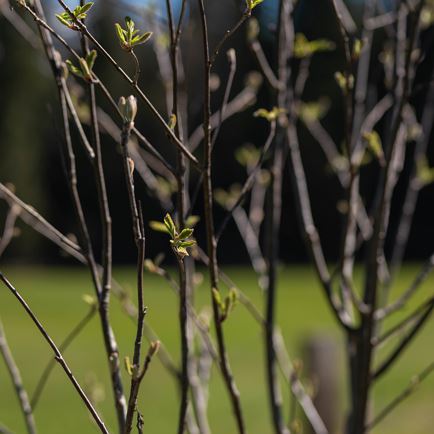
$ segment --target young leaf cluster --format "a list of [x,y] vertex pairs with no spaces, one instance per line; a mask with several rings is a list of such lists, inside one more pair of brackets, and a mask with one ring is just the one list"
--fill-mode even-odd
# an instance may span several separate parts
[[250,12],[257,6],[263,2],[265,0],[246,0],[246,6],[248,11]]
[[[135,379],[139,379],[139,380],[143,378],[146,372],[146,364],[143,367],[133,364],[128,356],[124,357],[125,368],[129,376],[133,377]],[[150,360],[158,351],[160,347],[160,341],[153,341],[150,345],[146,358]]]
[[303,58],[310,57],[316,53],[331,51],[335,49],[335,44],[331,41],[324,39],[320,39],[308,41],[304,34],[298,32],[295,36],[294,47],[294,58]]
[[66,64],[70,72],[74,75],[90,83],[94,82],[94,79],[92,73],[95,62],[97,55],[96,50],[92,50],[87,54],[85,58],[79,58],[79,66],[75,66],[70,60],[66,60]]
[[349,90],[353,89],[354,85],[354,76],[351,74],[342,73],[341,71],[336,71],[334,75],[336,81],[338,85],[345,94],[348,90]]
[[363,138],[367,143],[368,148],[372,153],[378,160],[381,165],[384,166],[385,162],[385,160],[382,143],[381,139],[379,135],[376,131],[373,131],[369,132],[364,132],[363,134]]
[[131,52],[135,46],[143,44],[149,40],[152,36],[152,32],[146,32],[139,35],[140,31],[135,28],[135,23],[128,15],[125,19],[125,29],[121,27],[120,23],[115,23],[115,27],[118,39],[122,49],[126,51]]
[[81,6],[78,6],[72,11],[73,17],[71,16],[69,12],[64,12],[60,14],[56,14],[56,18],[64,25],[70,29],[77,31],[81,29],[77,24],[77,20],[79,21],[84,20],[87,16],[87,12],[91,9],[94,4],[92,1]]
[[233,310],[235,306],[238,299],[238,295],[235,288],[231,288],[229,292],[223,300],[221,294],[216,288],[213,288],[213,295],[214,299],[218,306],[220,311],[219,321],[221,322],[225,321]]
[[267,109],[261,108],[259,109],[254,112],[254,117],[260,117],[265,119],[270,122],[277,120],[279,116],[287,113],[287,109],[276,107],[272,107],[274,108],[270,111],[266,110]]
[[189,256],[187,248],[194,246],[197,242],[193,239],[191,239],[194,229],[187,227],[181,230],[177,228],[170,214],[166,214],[163,222],[153,221],[150,222],[150,226],[153,230],[161,232],[166,233],[171,237],[170,243],[172,248],[178,257],[182,260],[185,256]]

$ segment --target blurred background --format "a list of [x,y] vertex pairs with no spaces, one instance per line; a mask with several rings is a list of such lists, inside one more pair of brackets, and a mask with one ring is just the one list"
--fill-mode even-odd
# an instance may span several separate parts
[[[0,13],[0,181],[14,184],[18,196],[41,212],[48,220],[65,233],[75,231],[74,218],[65,179],[56,91],[49,66],[41,52],[31,46],[39,44],[31,32],[27,42]],[[338,228],[341,221],[339,209],[344,193],[317,143],[300,122],[301,150],[308,177],[314,212],[327,257],[332,260],[336,257],[340,232],[329,228]],[[264,143],[267,133],[264,122],[251,116],[258,107],[271,108],[269,88],[264,84],[259,89],[256,97],[244,111],[233,116],[223,124],[220,137],[214,151],[214,180],[216,188],[228,189],[233,183],[242,183],[246,176],[245,168],[233,157],[237,149],[247,144],[260,148]],[[164,29],[167,21],[164,1],[105,0],[96,2],[89,23],[91,30],[127,71],[135,71],[131,59],[120,49],[113,26],[114,22],[123,22],[125,15],[133,16],[139,29],[145,31],[157,26]],[[342,51],[338,45],[336,51],[314,55],[310,74],[303,97],[306,102],[324,100],[329,108],[321,122],[339,147],[342,140],[342,98],[333,73],[342,67]],[[130,237],[123,236],[129,217],[123,192],[123,178],[117,145],[110,135],[103,134],[103,152],[114,227],[114,258],[117,263],[133,263],[135,254]],[[187,12],[188,26],[183,34],[182,47],[188,93],[188,129],[190,134],[200,126],[202,113],[201,47],[199,42],[196,12],[193,1]],[[257,70],[257,65],[246,42],[245,27],[224,48],[216,64],[212,100],[214,110],[220,108],[229,68],[224,51],[233,45],[237,53],[237,69],[231,99],[242,91],[251,72]],[[339,40],[329,3],[315,0],[300,0],[296,5],[295,20],[296,32],[303,32],[308,39],[325,38],[334,41]],[[419,260],[429,255],[434,237],[432,195],[434,186],[427,186],[421,194],[407,251],[407,259]],[[297,225],[295,209],[287,170],[285,170],[281,256],[283,261],[300,262],[307,259]],[[6,254],[4,260],[53,263],[63,261],[56,248],[24,227],[22,236],[16,240]],[[151,43],[136,50],[142,66],[140,85],[160,111],[166,116],[165,94],[155,49]],[[244,7],[243,1],[222,0],[209,5],[211,45],[215,44],[227,28],[237,20]],[[254,11],[260,25],[260,41],[271,64],[275,59],[277,1],[267,0]],[[422,33],[422,43],[427,53],[419,67],[412,101],[418,116],[426,95],[434,60],[432,53],[433,28],[428,28]],[[174,150],[146,108],[141,107],[136,125],[156,148],[172,162],[176,161]],[[380,96],[384,90],[384,69],[380,59],[387,33],[380,30],[375,33],[368,92]],[[95,193],[84,156],[78,149],[79,181],[91,228],[98,226],[98,211],[95,205]],[[244,263],[248,258],[234,225],[231,221],[220,245],[226,253],[220,260],[230,263]],[[115,97],[129,94],[129,90],[103,58],[96,62],[96,71],[109,85]],[[145,220],[161,220],[162,214],[158,200],[140,182],[139,191],[145,198]],[[76,33],[64,31],[53,15],[60,10],[56,1],[44,1],[51,24],[75,46],[79,44]],[[365,170],[373,175],[363,177],[362,195],[369,209],[377,172],[368,165]],[[355,37],[363,14],[364,1],[352,0],[346,3],[353,20]],[[156,237],[147,247],[150,257],[156,254],[166,246],[164,238]],[[399,212],[402,205],[402,186],[398,186],[393,208]],[[379,9],[388,12],[394,1],[379,1]],[[223,209],[217,205],[215,209],[217,222],[223,216]],[[100,97],[100,104],[108,113],[112,112]],[[200,198],[193,214],[201,214]],[[179,12],[179,1],[173,1],[174,13]],[[171,185],[160,179],[170,196]],[[412,153],[415,143],[409,141],[407,149]],[[405,166],[403,186],[409,172]],[[34,30],[32,23],[24,16],[25,21]],[[396,222],[392,215],[392,231]],[[192,186],[197,181],[192,174]]]
[[[8,2],[0,0],[0,182],[13,184],[16,194],[66,235],[78,231],[66,182],[60,115],[56,89],[51,70],[39,48],[38,36],[31,20],[19,11],[12,26]],[[277,319],[292,358],[306,359],[309,341],[331,342],[333,369],[326,373],[339,389],[331,400],[340,429],[345,416],[346,388],[345,343],[319,291],[319,285],[309,265],[297,219],[288,166],[284,173],[280,260],[286,266],[279,269],[279,297]],[[63,256],[55,246],[19,222],[20,233],[1,258],[2,266],[40,316],[58,343],[65,337],[88,309],[80,297],[93,291],[86,271],[68,266],[75,262]],[[229,65],[225,51],[231,47],[236,49],[237,69],[230,99],[246,94],[250,97],[242,110],[225,121],[213,152],[215,189],[227,191],[246,180],[246,169],[235,156],[246,144],[260,150],[268,135],[268,123],[252,115],[259,108],[272,109],[273,97],[266,83],[258,84],[257,63],[248,45],[245,25],[223,49],[213,72],[212,111],[220,108],[229,74]],[[167,46],[165,0],[96,0],[87,24],[104,46],[131,75],[135,71],[131,58],[120,49],[113,25],[131,15],[141,31],[154,31],[154,40],[135,50],[142,68],[139,84],[164,117],[168,119],[161,53]],[[343,68],[342,47],[329,1],[298,0],[294,14],[296,31],[311,39],[329,39],[337,45],[336,50],[314,55],[303,98],[306,103],[322,101],[323,116],[320,123],[341,148],[344,116],[342,94],[333,73]],[[226,325],[230,358],[240,389],[250,434],[270,433],[265,375],[262,331],[241,305]],[[319,146],[301,121],[298,125],[303,162],[305,166],[315,219],[327,259],[332,263],[337,257],[341,233],[343,190]],[[102,132],[102,145],[113,224],[115,277],[130,295],[135,293],[134,271],[131,266],[136,260],[117,136]],[[68,360],[110,427],[116,425],[98,321],[94,319],[67,353]],[[0,290],[0,313],[27,386],[32,393],[49,358],[44,344],[11,295]],[[93,425],[60,370],[55,370],[35,415],[43,433],[58,433],[58,419],[65,423],[62,433],[93,432]],[[203,107],[202,50],[195,2],[189,2],[181,45],[189,98],[187,128],[190,139],[201,129]],[[172,433],[176,426],[178,390],[172,378],[157,361],[145,379],[141,399],[149,433]],[[145,294],[149,310],[147,321],[154,328],[177,364],[179,359],[178,298],[160,277],[147,274]],[[373,394],[373,407],[379,409],[408,384],[409,379],[434,357],[434,324],[430,323],[393,373],[379,383]],[[264,308],[264,293],[259,290],[256,276],[248,266],[249,257],[234,222],[230,221],[219,245],[219,261],[237,285],[245,291],[261,312]],[[374,434],[426,434],[432,431],[433,381],[427,381],[415,397],[402,406],[398,418],[389,418]],[[428,183],[420,193],[405,260],[420,262],[432,253],[434,242],[434,186]],[[422,49],[427,54],[421,59],[410,100],[419,121],[432,79],[434,65],[433,26],[426,25],[421,34]],[[76,146],[80,191],[96,253],[101,250],[98,210],[91,169],[81,148]],[[239,19],[244,7],[244,0],[207,1],[211,47]],[[209,415],[215,433],[235,433],[226,393],[216,367],[211,375]],[[385,54],[389,32],[379,29],[374,36],[368,92],[374,102],[386,93]],[[276,40],[277,0],[266,0],[253,12],[260,28],[259,39],[270,64],[276,63]],[[164,218],[160,203],[174,198],[173,179],[157,177],[163,197],[156,197],[143,182],[136,182],[146,222]],[[136,126],[172,164],[176,163],[176,151],[146,108],[140,105]],[[22,433],[24,428],[5,369],[0,366],[0,421]],[[113,296],[111,313],[122,356],[131,353],[134,325],[122,313],[122,304]],[[131,92],[104,58],[97,58],[95,69],[116,98]],[[374,158],[363,167],[361,194],[369,210],[372,206],[379,165]],[[411,168],[409,157],[394,196],[391,217],[391,233],[393,238]],[[359,36],[366,0],[343,0],[348,12],[347,20],[355,37]],[[61,10],[56,0],[43,0],[49,23],[75,47],[81,48],[76,34],[65,30],[53,16]],[[210,300],[206,272],[199,267],[196,306],[199,313],[208,314]],[[167,237],[147,230],[146,256],[151,258],[168,248]],[[392,296],[402,293],[418,272],[419,266],[406,264],[392,290]],[[283,387],[285,414],[302,418],[301,410],[291,407],[289,387]],[[377,0],[378,14],[386,14],[394,10],[397,0]],[[424,292],[432,289],[434,278],[429,277],[411,306],[421,302]],[[306,366],[303,379],[312,392],[316,388]],[[226,212],[217,202],[215,208],[217,226]],[[114,113],[99,94],[99,104],[109,116]],[[413,156],[416,141],[410,137],[405,151]],[[90,115],[79,103],[80,92],[74,89],[83,120]],[[5,219],[6,205],[0,201],[0,230]],[[201,246],[206,245],[200,224],[195,233]],[[431,137],[427,165],[434,166]],[[200,195],[192,214],[202,215]],[[175,17],[179,12],[180,1],[172,0]],[[379,123],[381,135],[387,134],[388,124]],[[197,174],[191,173],[191,189],[197,184]],[[356,269],[356,282],[362,281],[361,271]]]

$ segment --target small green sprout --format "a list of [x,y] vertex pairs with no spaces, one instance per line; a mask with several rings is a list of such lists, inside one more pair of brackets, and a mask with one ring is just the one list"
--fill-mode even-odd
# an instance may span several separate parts
[[119,23],[115,23],[115,27],[120,44],[122,49],[128,52],[131,52],[135,46],[146,43],[152,36],[152,32],[146,32],[140,35],[139,34],[139,30],[135,29],[135,22],[129,17],[125,17],[125,23],[126,27],[124,30]]
[[366,141],[368,148],[372,153],[378,160],[381,166],[385,166],[385,160],[382,143],[381,139],[379,135],[375,130],[370,132],[364,132],[362,136],[365,141]]
[[193,239],[189,239],[193,236],[194,229],[188,227],[181,230],[177,228],[170,214],[166,214],[163,222],[155,221],[150,221],[150,227],[154,230],[160,232],[167,233],[171,238],[170,243],[173,250],[178,257],[182,260],[185,256],[189,256],[187,248],[193,247],[197,242]]
[[56,18],[64,25],[70,29],[76,31],[80,30],[80,26],[76,22],[83,20],[87,17],[87,12],[92,8],[94,4],[92,1],[81,6],[78,6],[72,11],[73,17],[66,11],[60,14],[56,14]]
[[335,44],[331,41],[324,39],[320,39],[316,40],[308,41],[304,34],[300,33],[295,34],[294,49],[294,57],[299,58],[303,58],[310,57],[315,53],[331,51],[335,49]]
[[238,294],[236,288],[231,288],[226,296],[223,301],[220,291],[213,287],[212,291],[214,300],[218,306],[220,311],[219,320],[220,322],[224,322],[228,317],[233,310],[238,300]]
[[177,118],[176,114],[171,114],[170,117],[168,124],[169,128],[172,130],[174,130],[177,124]]
[[353,89],[354,85],[354,76],[351,74],[343,73],[339,71],[337,71],[334,76],[337,83],[343,92],[347,92],[349,90]]
[[287,113],[287,109],[276,107],[272,107],[274,108],[270,111],[266,110],[267,109],[261,108],[259,109],[254,112],[254,117],[260,117],[265,119],[270,122],[277,120],[278,117]]
[[257,6],[263,2],[265,0],[246,0],[246,3],[247,11],[250,12]]
[[364,46],[364,41],[358,38],[354,40],[352,50],[352,60],[354,61],[359,59]]
[[96,50],[92,50],[87,54],[86,58],[79,58],[79,66],[75,66],[70,60],[66,60],[66,64],[70,72],[76,76],[90,83],[96,82],[92,74],[93,69],[97,55]]
[[428,161],[426,158],[427,157],[423,157],[418,159],[416,163],[417,175],[417,179],[422,186],[428,185],[434,182],[434,168],[430,167]]

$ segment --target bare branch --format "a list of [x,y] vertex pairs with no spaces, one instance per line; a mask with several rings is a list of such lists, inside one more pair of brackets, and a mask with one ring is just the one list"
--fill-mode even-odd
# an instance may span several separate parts
[[109,434],[109,432],[87,396],[86,395],[77,381],[56,345],[29,306],[20,294],[4,275],[4,274],[0,272],[0,279],[7,288],[9,289],[12,294],[19,302],[34,323],[41,334],[51,348],[55,355],[55,358],[62,368],[75,389],[97,425],[100,431],[105,434]]
[[409,385],[397,396],[377,415],[367,424],[365,428],[366,432],[370,431],[377,425],[387,416],[400,404],[414,392],[415,392],[418,387],[434,370],[434,363],[432,363],[420,373],[412,378]]
[[15,389],[20,405],[21,410],[23,414],[28,434],[36,434],[37,431],[35,421],[33,415],[33,410],[26,390],[23,383],[19,369],[14,359],[8,344],[2,322],[0,321],[0,351],[7,368]]

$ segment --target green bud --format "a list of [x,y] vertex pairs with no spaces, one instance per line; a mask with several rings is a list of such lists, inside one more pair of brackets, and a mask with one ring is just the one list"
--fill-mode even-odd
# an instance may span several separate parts
[[125,123],[133,124],[137,113],[137,100],[132,94],[126,98],[122,96],[119,100],[118,105],[119,110],[123,118]]

